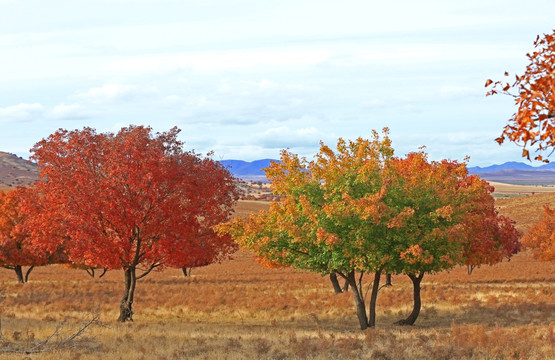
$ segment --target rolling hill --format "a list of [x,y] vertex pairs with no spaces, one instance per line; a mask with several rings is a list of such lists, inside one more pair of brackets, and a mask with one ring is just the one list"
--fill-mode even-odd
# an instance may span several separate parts
[[2,152],[0,150],[0,190],[6,190],[14,188],[18,186],[26,186],[34,182],[39,179],[38,168],[36,164],[10,153]]

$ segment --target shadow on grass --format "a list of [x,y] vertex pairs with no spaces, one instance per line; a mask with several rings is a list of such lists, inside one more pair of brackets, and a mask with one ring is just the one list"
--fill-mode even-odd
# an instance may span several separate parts
[[[479,305],[468,305],[458,309],[448,310],[437,310],[432,306],[423,309],[414,326],[409,326],[406,328],[434,328],[438,329],[451,327],[453,323],[471,325],[482,325],[488,327],[509,327],[529,325],[548,325],[555,321],[555,304],[537,303],[523,303],[519,304],[502,304],[489,306]],[[389,314],[379,317],[378,327],[383,326],[387,327],[394,322],[403,318],[410,312],[407,309],[406,314],[396,315]]]

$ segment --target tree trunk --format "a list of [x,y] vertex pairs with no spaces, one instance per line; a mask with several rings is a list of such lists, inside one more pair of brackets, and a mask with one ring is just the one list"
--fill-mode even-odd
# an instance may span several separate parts
[[22,270],[22,266],[20,265],[15,265],[14,268],[13,268],[17,276],[18,282],[22,284],[25,283]]
[[368,321],[364,299],[362,290],[357,284],[354,271],[347,275],[347,280],[349,284],[352,289],[354,295],[354,299],[356,307],[356,312],[359,323],[361,330],[364,330],[368,328]]
[[34,266],[30,266],[27,271],[25,275],[24,281],[25,281],[26,284],[28,281],[29,276],[32,271],[34,268]]
[[379,288],[380,278],[381,274],[381,270],[380,270],[376,272],[375,273],[372,289],[371,297],[369,307],[369,315],[368,326],[370,327],[374,327],[375,325],[376,313],[376,305]]
[[[187,269],[186,267],[183,267],[182,270],[185,277],[186,277],[188,276]],[[190,272],[189,270],[189,274],[190,276]]]
[[91,276],[93,279],[95,276],[95,268],[93,267],[89,267],[91,268],[86,268],[85,270],[89,276]]
[[342,290],[344,291],[342,292],[347,292],[349,289],[349,284],[348,280],[345,280],[345,282]]
[[329,276],[335,292],[336,294],[341,293],[343,292],[338,280],[337,275],[336,273],[331,273]]
[[122,322],[129,321],[133,321],[132,317],[133,313],[132,307],[134,294],[136,283],[136,272],[134,267],[124,269],[125,285],[125,291],[121,301],[120,308],[120,315],[118,321]]
[[421,281],[425,273],[420,273],[418,276],[413,274],[407,274],[412,281],[413,285],[413,309],[410,315],[405,319],[396,322],[396,324],[401,325],[413,325],[418,317],[421,309],[421,298],[420,294],[421,286]]
[[392,286],[392,275],[390,273],[386,273],[386,282],[385,286]]

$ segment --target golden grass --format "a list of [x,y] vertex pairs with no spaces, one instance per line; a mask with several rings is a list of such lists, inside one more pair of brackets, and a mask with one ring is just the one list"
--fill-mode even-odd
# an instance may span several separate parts
[[488,182],[495,188],[494,195],[530,195],[545,193],[555,193],[555,186],[533,185],[519,185],[511,184],[496,182]]
[[502,214],[516,221],[517,228],[522,231],[526,231],[529,226],[541,220],[543,213],[543,206],[546,205],[550,206],[551,208],[555,207],[555,193],[544,193],[540,194],[530,195],[506,199],[496,199],[496,206]]
[[[538,263],[525,253],[518,255],[509,262],[478,268],[469,276],[463,268],[424,277],[422,290],[423,308],[415,327],[400,327],[392,324],[409,313],[412,299],[410,281],[402,276],[393,276],[393,287],[385,288],[379,294],[377,328],[362,332],[358,329],[351,293],[334,295],[329,279],[318,275],[287,269],[266,269],[255,262],[249,253],[238,253],[233,260],[196,269],[186,279],[178,268],[154,273],[139,282],[136,294],[134,323],[119,324],[116,320],[119,300],[123,289],[123,274],[119,271],[110,271],[101,279],[92,279],[83,271],[48,266],[33,270],[29,284],[18,284],[12,271],[0,269],[0,314],[5,342],[25,347],[48,336],[62,319],[67,319],[67,326],[75,328],[92,311],[99,311],[105,327],[93,327],[85,334],[99,345],[99,350],[73,349],[26,357],[32,359],[287,359],[339,359],[350,358],[373,359],[555,359],[555,263]],[[240,217],[269,205],[260,202],[240,202],[237,212]],[[2,359],[23,359],[25,354],[3,354]]]

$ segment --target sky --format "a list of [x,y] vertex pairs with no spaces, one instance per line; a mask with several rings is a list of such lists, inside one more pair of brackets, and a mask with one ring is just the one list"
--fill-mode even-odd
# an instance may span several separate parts
[[196,0],[0,0],[0,150],[28,158],[33,145],[58,129],[80,129],[88,125],[100,132],[115,132],[129,124],[150,126],[157,132],[179,126],[186,149],[204,154],[212,150],[214,160],[279,158],[281,148],[309,158],[319,150],[319,141],[332,145],[340,138],[370,137],[373,129],[388,127],[397,156],[425,147],[431,160],[462,160],[469,155],[471,166],[484,166],[511,161],[522,161],[521,148],[509,142],[500,147],[494,140],[515,110],[513,98],[501,95],[486,97],[485,80],[502,80],[504,71],[522,75],[536,36],[554,31],[555,1],[551,0],[456,0],[383,1],[365,0]]

